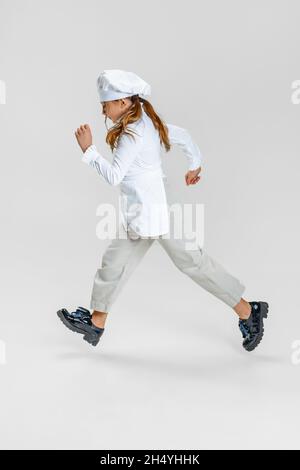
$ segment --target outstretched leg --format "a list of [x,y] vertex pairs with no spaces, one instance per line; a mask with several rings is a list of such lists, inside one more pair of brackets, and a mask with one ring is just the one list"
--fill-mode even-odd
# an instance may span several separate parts
[[223,266],[211,257],[196,243],[193,248],[189,248],[189,240],[185,239],[177,239],[170,237],[160,237],[159,242],[165,250],[175,265],[198,284],[231,307],[232,307],[239,317],[239,328],[242,333],[243,339],[243,347],[248,351],[254,350],[260,342],[264,333],[264,328],[263,321],[268,315],[268,303],[260,301],[251,301],[249,302],[242,298],[245,287],[238,279],[225,270]]
[[[179,239],[173,238],[162,238],[157,239],[178,269],[195,281],[199,285],[212,294],[224,302],[229,306],[233,308],[240,304],[245,287],[239,280],[224,269],[224,267],[210,256],[197,244],[192,248],[187,248],[189,241],[183,238]],[[242,301],[243,310],[240,306],[236,309],[246,316],[247,312]]]
[[154,241],[154,239],[148,238],[139,238],[135,239],[129,238],[115,238],[108,246],[102,257],[101,267],[96,272],[94,279],[90,304],[91,309],[94,309],[93,317],[93,321],[100,326],[100,322],[105,319],[109,310],[125,283],[146,253]]

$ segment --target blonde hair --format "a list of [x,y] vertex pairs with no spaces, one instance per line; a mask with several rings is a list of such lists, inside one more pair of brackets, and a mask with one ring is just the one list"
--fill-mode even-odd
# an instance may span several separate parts
[[[152,121],[154,126],[158,131],[161,145],[164,145],[166,151],[170,151],[171,147],[168,135],[168,129],[166,125],[156,112],[151,104],[148,100],[142,98],[137,95],[130,96],[132,102],[132,106],[128,110],[114,126],[109,129],[106,138],[106,143],[110,146],[112,151],[117,147],[118,140],[123,133],[132,136],[133,129],[128,129],[127,126],[139,120],[142,116],[142,103],[143,105],[143,109]],[[107,116],[105,116],[105,123],[106,125]]]

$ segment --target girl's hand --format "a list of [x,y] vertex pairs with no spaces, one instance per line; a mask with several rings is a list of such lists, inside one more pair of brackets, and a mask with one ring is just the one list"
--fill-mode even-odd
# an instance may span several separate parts
[[201,177],[199,174],[201,171],[201,167],[197,168],[198,169],[188,171],[185,176],[186,185],[195,184],[199,181]]
[[84,124],[79,127],[75,133],[75,134],[77,141],[83,152],[85,152],[87,148],[91,145],[92,145],[92,135],[91,130],[88,124]]

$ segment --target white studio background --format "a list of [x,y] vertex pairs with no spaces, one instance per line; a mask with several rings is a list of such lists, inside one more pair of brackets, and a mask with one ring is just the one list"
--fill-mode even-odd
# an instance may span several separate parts
[[[0,106],[1,163],[1,276],[0,448],[43,449],[132,449],[299,448],[299,401],[300,349],[299,261],[299,135],[300,105],[293,88],[300,79],[299,54],[300,32],[299,24],[300,4],[297,0],[212,1],[136,0],[108,2],[92,0],[0,0],[0,73],[2,100]],[[186,159],[178,147],[162,157],[171,192],[181,201],[205,204],[205,249],[246,285],[245,299],[269,301],[270,311],[263,341],[253,353],[244,352],[234,312],[177,270],[157,243],[149,251],[114,304],[102,340],[95,349],[64,328],[55,314],[59,307],[89,306],[93,278],[108,241],[96,238],[96,207],[103,202],[117,203],[119,193],[83,162],[73,131],[87,121],[93,129],[95,144],[109,160],[112,154],[105,141],[106,131],[96,89],[96,79],[102,69],[117,68],[134,71],[152,85],[152,104],[166,121],[188,129],[203,154],[202,180],[191,188],[184,185]]]

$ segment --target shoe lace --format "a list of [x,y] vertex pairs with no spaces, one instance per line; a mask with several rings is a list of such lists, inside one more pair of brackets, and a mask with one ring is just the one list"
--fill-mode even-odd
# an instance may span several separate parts
[[72,316],[75,318],[80,319],[78,318],[85,320],[90,318],[91,316],[90,312],[88,310],[81,307],[78,307],[75,312],[72,312]]
[[239,327],[241,331],[244,338],[250,334],[250,330],[247,323],[247,320],[244,320],[240,319],[239,322]]
[[259,309],[258,305],[255,303],[251,305],[253,307],[249,318],[245,320],[241,319],[239,321],[239,326],[244,338],[248,336],[251,338],[252,337],[258,333],[259,327]]

